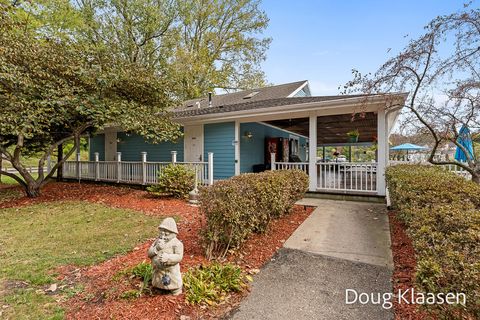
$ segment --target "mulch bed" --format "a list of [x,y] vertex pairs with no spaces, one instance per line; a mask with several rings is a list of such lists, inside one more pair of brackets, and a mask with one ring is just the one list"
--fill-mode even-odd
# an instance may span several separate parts
[[[392,250],[394,265],[394,269],[392,281],[393,283],[393,289],[395,293],[400,290],[404,291],[415,286],[414,282],[416,266],[415,254],[411,239],[409,237],[406,232],[406,227],[396,215],[396,211],[389,211],[390,230],[392,242]],[[407,304],[405,303],[399,304],[397,299],[393,299],[394,303],[395,315],[395,320],[417,320],[432,319],[432,316],[423,311],[419,310],[415,304]]]
[[[138,289],[138,284],[123,278],[113,280],[118,272],[148,259],[146,253],[153,238],[135,248],[129,253],[90,267],[80,268],[73,266],[65,266],[54,270],[60,274],[59,281],[81,284],[83,288],[82,292],[63,302],[67,319],[191,319],[217,318],[226,314],[236,307],[247,292],[233,294],[226,302],[219,306],[206,308],[199,306],[191,306],[186,303],[184,294],[175,297],[161,294],[146,295],[132,299],[119,298],[127,290]],[[71,183],[52,183],[45,186],[40,197],[33,199],[24,197],[0,204],[0,208],[14,207],[53,201],[80,200],[104,204],[112,207],[134,209],[150,215],[162,217],[175,215],[180,217],[178,238],[184,243],[185,251],[181,265],[182,271],[207,262],[200,241],[199,232],[205,220],[197,207],[191,206],[184,201],[175,199],[154,198],[142,190],[114,186]],[[256,273],[261,266],[268,261],[313,210],[311,207],[295,206],[291,214],[273,221],[268,231],[264,234],[256,234],[247,241],[241,250],[233,256],[229,256],[228,260],[239,265],[248,273]]]

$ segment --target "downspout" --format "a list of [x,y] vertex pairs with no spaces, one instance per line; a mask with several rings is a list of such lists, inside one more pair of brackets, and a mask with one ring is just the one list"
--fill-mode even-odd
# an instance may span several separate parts
[[[393,127],[391,128],[388,127],[388,117],[390,113],[398,110],[403,108],[405,106],[403,105],[399,105],[386,111],[385,116],[385,128],[386,128],[385,132],[386,136],[385,137],[387,146],[386,150],[387,150],[386,160],[387,162],[385,166],[385,168],[386,168],[389,161],[389,153],[388,138]],[[386,201],[387,209],[391,209],[391,201],[389,193],[388,185],[386,185],[385,195]],[[395,123],[398,117],[398,113],[394,120],[394,124]]]

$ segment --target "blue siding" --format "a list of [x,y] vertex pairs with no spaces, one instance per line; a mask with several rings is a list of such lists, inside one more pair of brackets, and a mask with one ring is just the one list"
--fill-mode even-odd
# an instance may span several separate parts
[[[147,152],[147,161],[152,161],[167,162],[171,161],[171,151],[177,151],[177,161],[183,161],[184,153],[183,139],[179,139],[177,143],[169,142],[165,142],[158,144],[152,144],[145,142],[144,138],[136,134],[128,135],[122,132],[118,132],[116,137],[121,140],[117,144],[117,151],[122,153],[122,160],[127,161],[141,161],[141,152]],[[105,157],[105,138],[103,134],[90,137],[90,144],[89,157],[92,162],[94,159],[94,152],[99,152],[100,156],[100,161],[104,161]]]
[[235,139],[235,122],[227,122],[229,123],[207,124],[204,125],[204,153],[206,158],[209,151],[214,153],[214,179],[225,179],[234,175],[235,171],[235,151],[234,146],[232,143]]
[[[290,138],[290,133],[282,130],[263,125],[259,123],[242,123],[240,126],[240,133],[241,137],[240,142],[240,169],[241,173],[252,172],[253,170],[252,166],[256,164],[263,164],[264,162],[265,138],[270,137],[275,137]],[[306,158],[306,151],[303,147],[306,143],[306,139],[302,137],[299,137],[299,155],[303,162]],[[245,138],[245,132],[252,132],[252,139]]]
[[136,134],[128,135],[122,132],[118,132],[117,137],[120,141],[117,145],[117,151],[122,153],[122,161],[141,161],[141,152],[147,152],[147,161],[167,162],[171,161],[171,151],[177,151],[177,161],[183,161],[184,157],[184,149],[183,138],[178,140],[176,143],[170,142],[164,142],[157,144],[151,144],[146,142],[143,137]]
[[97,152],[99,153],[99,159],[100,161],[104,161],[105,157],[105,138],[104,134],[100,134],[90,137],[89,142],[89,157],[90,161],[94,161],[95,159],[94,153]]

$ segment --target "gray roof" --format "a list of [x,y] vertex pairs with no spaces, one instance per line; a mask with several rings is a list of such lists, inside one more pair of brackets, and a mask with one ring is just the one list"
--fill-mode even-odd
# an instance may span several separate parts
[[338,95],[336,96],[323,96],[301,97],[287,97],[274,99],[256,100],[251,99],[241,103],[222,105],[217,104],[210,107],[203,107],[197,108],[196,106],[192,107],[179,109],[175,113],[175,117],[186,117],[213,114],[230,112],[265,108],[274,107],[297,104],[328,101],[365,96],[366,95]]
[[186,101],[180,106],[174,109],[176,111],[181,111],[193,109],[198,109],[197,101],[200,105],[200,109],[240,104],[247,102],[255,102],[273,99],[286,98],[302,86],[306,84],[307,80],[296,82],[278,85],[255,89],[246,90],[242,91],[218,95],[213,95],[212,100],[212,105],[209,107],[208,97],[194,99]]

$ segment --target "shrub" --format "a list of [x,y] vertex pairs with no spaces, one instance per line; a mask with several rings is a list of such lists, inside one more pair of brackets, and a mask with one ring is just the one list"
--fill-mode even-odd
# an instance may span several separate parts
[[214,263],[206,266],[202,266],[188,270],[183,277],[184,286],[187,302],[191,304],[200,304],[205,303],[211,305],[216,304],[225,300],[230,292],[238,292],[247,286],[247,279],[252,280],[248,276],[244,276],[240,267],[230,264],[222,265],[218,263]]
[[189,168],[184,165],[178,164],[170,164],[164,168],[160,172],[158,178],[158,183],[147,188],[150,193],[157,196],[171,195],[177,198],[186,198],[189,192],[194,188],[195,178],[195,172]]
[[442,318],[457,319],[468,318],[467,314],[473,318],[480,318],[480,186],[454,174],[437,167],[427,166],[398,165],[387,169],[386,176],[392,203],[398,210],[399,215],[405,223],[416,253],[417,265],[415,282],[420,291],[436,293],[446,293],[450,292],[465,293],[467,298],[466,306],[456,305],[427,305],[426,308],[433,313],[439,314]]
[[303,197],[308,187],[308,177],[304,172],[297,170],[286,170],[284,171],[271,171],[255,174],[243,174],[227,180],[220,181],[211,186],[202,188],[200,194],[202,212],[206,214],[207,222],[206,227],[203,231],[203,237],[205,241],[207,258],[212,258],[225,256],[229,249],[237,248],[254,232],[263,232],[267,229],[271,219],[280,217],[288,213],[296,202]]
[[126,276],[130,278],[136,278],[142,281],[142,284],[140,290],[129,290],[125,292],[121,295],[121,298],[129,299],[131,298],[138,297],[146,292],[151,292],[151,283],[153,275],[153,268],[150,262],[144,261],[134,266],[126,269],[119,272],[114,276],[114,280],[115,280],[121,277]]

